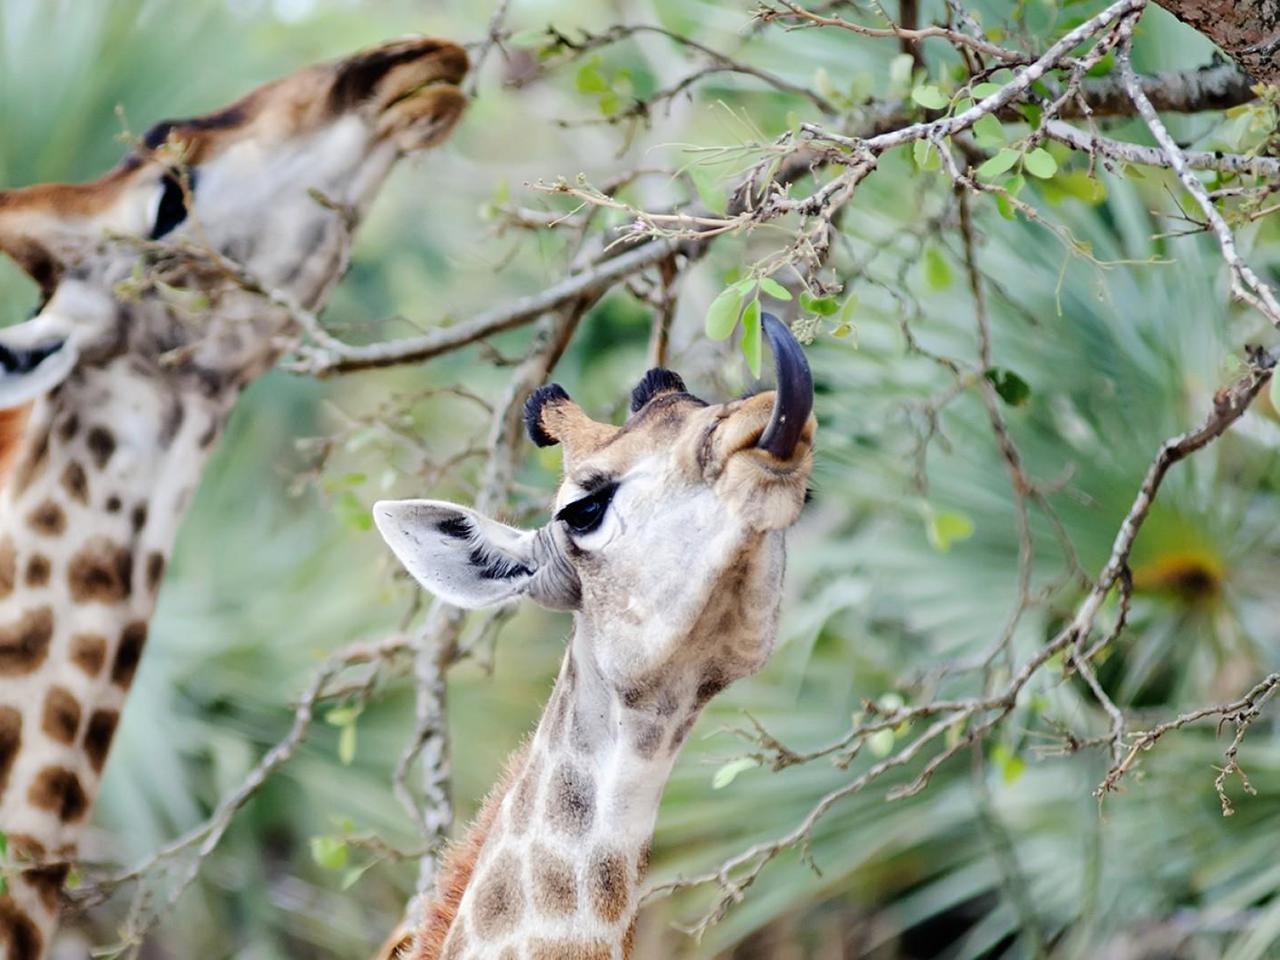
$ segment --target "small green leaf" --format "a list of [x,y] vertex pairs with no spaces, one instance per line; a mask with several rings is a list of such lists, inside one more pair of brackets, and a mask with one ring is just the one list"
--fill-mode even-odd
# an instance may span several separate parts
[[338,743],[338,756],[342,766],[350,766],[355,758],[357,746],[357,728],[354,723],[341,728]]
[[726,340],[737,326],[738,318],[741,311],[743,295],[740,289],[735,286],[728,288],[715,298],[708,309],[705,320],[705,332],[710,339],[718,341]]
[[716,771],[712,779],[712,788],[716,790],[722,789],[730,785],[739,774],[758,766],[757,760],[748,757],[744,757],[727,762]]
[[[838,338],[843,339],[848,337],[856,331],[854,327],[851,323],[843,322],[837,325],[832,331],[832,336]],[[855,347],[856,345],[856,336],[855,338]]]
[[349,856],[349,849],[345,841],[339,837],[322,835],[310,837],[310,850],[313,861],[322,868],[330,870],[339,870],[346,866]]
[[325,722],[334,727],[346,727],[355,723],[361,712],[361,707],[354,705],[331,708],[325,715]]
[[762,368],[761,327],[761,307],[758,299],[752,299],[747,305],[742,315],[743,333],[741,348],[753,377],[760,378]]
[[355,885],[371,867],[375,865],[377,861],[375,860],[360,866],[351,868],[345,872],[340,884],[340,889],[346,891]]
[[943,290],[949,287],[952,281],[952,274],[950,266],[941,250],[936,244],[931,243],[926,246],[924,253],[924,275],[927,285],[933,290]]
[[1011,148],[1004,148],[979,166],[977,174],[982,177],[994,177],[1011,169],[1018,161],[1021,155],[1018,151]]
[[1057,172],[1058,164],[1054,157],[1045,148],[1036,148],[1028,153],[1024,159],[1024,169],[1031,174],[1042,179],[1049,179]]
[[995,116],[988,114],[981,117],[973,126],[975,137],[978,145],[986,149],[994,149],[1000,147],[1006,142],[1006,138],[1003,126]]
[[721,182],[704,168],[694,166],[689,172],[696,190],[701,201],[706,208],[716,214],[723,216],[728,208],[729,197]]
[[896,55],[889,66],[889,79],[892,86],[899,89],[905,88],[910,81],[914,65],[914,57],[908,53]]
[[600,68],[601,58],[597,57],[581,66],[576,73],[576,86],[578,91],[582,93],[601,94],[610,91],[610,85]]
[[612,116],[618,113],[621,107],[621,98],[619,94],[612,89],[601,94],[599,98],[598,104],[601,114],[606,117]]
[[770,278],[761,278],[759,281],[759,286],[762,292],[778,300],[785,301],[791,301],[792,295],[786,288],[776,281]]
[[991,758],[1000,774],[1005,785],[1011,785],[1017,782],[1025,772],[1026,766],[1025,762],[1002,743],[998,743],[992,749]]
[[1014,207],[1007,196],[1003,194],[996,194],[995,199],[998,211],[1003,218],[1007,220],[1012,221],[1016,219],[1016,212]]
[[1103,77],[1109,75],[1113,70],[1116,62],[1114,53],[1108,52],[1093,66],[1087,72],[1088,77]]
[[836,300],[832,297],[815,297],[805,291],[799,295],[799,302],[802,308],[812,313],[822,316],[834,316],[840,308]]
[[926,139],[921,139],[914,142],[912,148],[913,159],[918,169],[925,171],[937,170],[941,168],[941,160],[940,155],[933,143]]
[[979,99],[984,99],[998,92],[1003,88],[1000,84],[991,82],[983,82],[974,86],[971,91],[973,96]]
[[974,525],[972,520],[962,513],[951,511],[936,512],[931,509],[926,509],[926,531],[931,545],[940,552],[948,552],[953,543],[969,539],[974,533]]
[[939,110],[946,108],[949,102],[947,98],[936,85],[926,84],[915,87],[911,93],[911,99],[919,105],[928,109]]
[[839,322],[844,323],[849,323],[859,304],[859,299],[856,293],[850,293],[840,308],[838,315]]
[[1026,404],[1031,396],[1031,389],[1027,382],[1014,372],[1006,369],[991,369],[986,372],[985,377],[993,386],[997,393],[1008,405],[1016,407]]
[[868,747],[875,757],[884,758],[892,751],[896,738],[894,730],[886,728],[875,732],[868,737],[866,742]]

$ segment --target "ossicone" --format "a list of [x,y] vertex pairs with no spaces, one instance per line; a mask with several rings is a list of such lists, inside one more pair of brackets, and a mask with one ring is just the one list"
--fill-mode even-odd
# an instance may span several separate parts
[[560,437],[550,433],[543,419],[544,407],[563,402],[572,402],[566,391],[558,384],[552,383],[540,387],[529,396],[524,407],[524,420],[528,434],[532,442],[539,447],[553,446],[560,442]]

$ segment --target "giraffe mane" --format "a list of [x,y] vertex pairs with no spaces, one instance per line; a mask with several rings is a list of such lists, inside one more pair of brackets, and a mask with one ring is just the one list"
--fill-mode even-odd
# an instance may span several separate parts
[[486,797],[479,812],[472,822],[463,838],[450,846],[444,858],[433,899],[427,905],[424,919],[413,936],[403,938],[391,956],[400,960],[440,960],[446,938],[458,913],[462,899],[472,879],[478,858],[490,834],[504,798],[510,790],[517,775],[523,767],[529,751],[530,742],[526,741],[511,754],[506,763],[504,773]]

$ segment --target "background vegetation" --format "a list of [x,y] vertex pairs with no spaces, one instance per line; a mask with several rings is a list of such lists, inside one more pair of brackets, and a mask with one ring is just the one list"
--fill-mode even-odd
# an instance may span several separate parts
[[[908,728],[871,738],[846,769],[821,761],[776,771],[733,761],[754,749],[733,731],[753,717],[795,750],[840,738],[854,715],[932,696],[942,669],[988,651],[1016,600],[1019,542],[1008,478],[979,396],[905,341],[903,324],[930,353],[974,358],[973,310],[950,180],[889,154],[844,215],[833,262],[857,304],[814,332],[821,440],[813,506],[793,536],[782,646],[766,671],[713,703],[680,760],[661,813],[654,866],[659,877],[698,872],[796,825],[820,796],[900,747]],[[1280,740],[1271,716],[1256,722],[1239,755],[1255,794],[1229,781],[1230,818],[1212,784],[1229,738],[1207,723],[1162,740],[1116,794],[1092,796],[1110,764],[1104,750],[1071,751],[1065,737],[1103,734],[1108,721],[1082,680],[1057,668],[981,748],[955,756],[918,795],[886,803],[886,792],[919,773],[919,760],[835,806],[816,827],[809,856],[784,852],[699,944],[671,927],[698,919],[711,893],[699,888],[653,905],[642,928],[641,957],[1163,956],[1261,958],[1280,949]],[[369,503],[388,494],[470,497],[483,459],[468,455],[490,416],[469,394],[495,402],[509,372],[491,354],[519,355],[529,334],[517,331],[426,365],[323,380],[276,371],[245,395],[186,522],[97,812],[95,851],[109,861],[134,862],[203,818],[289,726],[294,698],[328,651],[402,628],[415,600],[367,522]],[[518,213],[573,209],[523,185],[583,173],[596,184],[622,169],[697,165],[698,186],[713,196],[742,166],[749,147],[816,115],[813,102],[732,73],[710,76],[636,124],[616,114],[684,73],[688,53],[657,34],[632,38],[559,70],[532,30],[600,30],[615,22],[657,23],[850,105],[902,85],[898,46],[845,34],[752,29],[750,3],[685,0],[540,0],[512,5],[510,58],[495,56],[470,113],[449,146],[400,168],[360,236],[353,267],[325,316],[334,331],[356,341],[394,336],[545,287],[559,277],[567,240],[513,226]],[[1212,239],[1178,232],[1171,180],[1146,171],[1070,175],[1027,179],[1022,198],[1068,230],[1075,242],[974,199],[1004,417],[1084,571],[1098,571],[1157,446],[1202,418],[1245,343],[1268,338],[1261,321],[1226,306],[1226,278]],[[292,68],[407,31],[483,37],[489,5],[378,0],[0,0],[0,185],[92,177],[116,161],[121,131],[209,108]],[[362,957],[394,924],[413,885],[414,867],[351,840],[373,834],[406,851],[419,841],[389,785],[413,720],[412,686],[389,679],[360,711],[337,711],[258,794],[145,950],[148,957]],[[1134,552],[1131,626],[1097,671],[1116,704],[1154,720],[1238,696],[1280,663],[1278,412],[1265,395],[1232,432],[1173,472]],[[567,620],[524,607],[450,675],[455,797],[465,819],[542,705],[568,633]],[[554,376],[596,416],[615,416],[645,365],[651,310],[621,287],[592,310]],[[721,240],[681,286],[670,361],[702,395],[725,396],[751,382],[737,349],[702,335],[706,307],[768,237]],[[1034,511],[1033,583],[1041,599],[1018,622],[1011,649],[1025,656],[1058,630],[1083,592],[1047,511]],[[1144,17],[1134,57],[1144,74],[1210,62],[1207,40],[1155,9]],[[1176,135],[1200,148],[1263,149],[1272,129],[1264,109],[1170,118]],[[1028,38],[1050,35],[1102,4],[1030,0],[973,4],[985,23]],[[541,516],[559,463],[527,447],[512,516]],[[67,956],[113,941],[129,902],[122,897],[70,925]],[[19,320],[35,301],[34,287],[0,265],[0,314]],[[1241,231],[1255,269],[1280,259],[1275,224],[1265,218]],[[659,206],[680,184],[640,180],[629,202]],[[697,153],[691,147],[728,144],[745,152]]]

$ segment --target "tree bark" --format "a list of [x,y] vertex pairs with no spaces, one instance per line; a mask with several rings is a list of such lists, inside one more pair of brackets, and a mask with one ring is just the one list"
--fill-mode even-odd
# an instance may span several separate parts
[[1257,81],[1273,84],[1280,82],[1280,0],[1157,0],[1160,6],[1212,40],[1243,69]]

